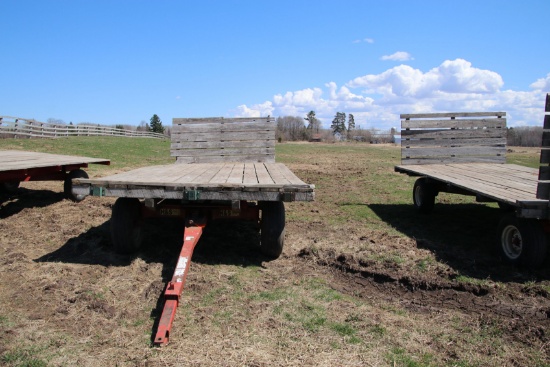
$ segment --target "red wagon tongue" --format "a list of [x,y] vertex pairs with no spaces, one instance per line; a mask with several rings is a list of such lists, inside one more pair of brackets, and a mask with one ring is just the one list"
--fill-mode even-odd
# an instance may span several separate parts
[[183,290],[190,265],[193,252],[196,245],[201,237],[204,225],[192,225],[185,228],[183,237],[184,239],[183,244],[175,270],[172,279],[167,285],[164,295],[164,305],[162,314],[159,321],[159,325],[157,331],[154,341],[154,345],[166,345],[169,341],[170,333],[175,316],[176,310],[179,304],[180,297]]

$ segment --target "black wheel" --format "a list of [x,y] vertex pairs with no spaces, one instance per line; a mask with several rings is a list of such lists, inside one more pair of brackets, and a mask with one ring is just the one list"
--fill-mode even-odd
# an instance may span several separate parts
[[4,182],[0,183],[0,192],[3,192],[9,194],[14,194],[18,190],[20,182],[18,181],[11,181],[7,182]]
[[79,202],[83,200],[87,195],[77,195],[72,192],[73,185],[72,183],[72,179],[79,178],[87,178],[89,177],[87,173],[81,169],[77,169],[70,172],[66,177],[64,183],[64,193],[67,198],[75,202]]
[[428,183],[426,178],[423,177],[416,180],[413,189],[413,202],[416,209],[421,213],[426,214],[430,213],[433,209],[435,204],[435,198],[437,194],[436,190],[432,184]]
[[141,225],[141,204],[138,198],[118,198],[115,203],[112,210],[111,225],[111,238],[115,252],[122,254],[130,254],[135,252],[139,249],[142,240]]
[[284,244],[285,228],[285,212],[284,203],[279,201],[268,201],[260,203],[262,213],[261,224],[261,233],[260,238],[261,244],[260,249],[263,254],[272,258],[278,258],[282,253]]
[[518,218],[512,214],[505,214],[502,218],[499,224],[498,229],[499,239],[497,243],[499,251],[503,259],[508,263],[528,268],[537,268],[544,262],[547,250],[547,237],[539,220]]

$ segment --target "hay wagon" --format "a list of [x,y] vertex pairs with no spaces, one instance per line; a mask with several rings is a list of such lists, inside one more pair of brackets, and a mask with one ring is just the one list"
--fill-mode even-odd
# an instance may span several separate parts
[[[509,263],[532,268],[540,266],[545,259],[548,247],[548,234],[550,230],[550,219],[548,194],[550,182],[540,182],[539,177],[539,169],[506,163],[506,112],[472,112],[468,113],[401,114],[401,137],[402,135],[401,165],[395,166],[395,171],[409,175],[419,177],[414,184],[412,194],[414,207],[421,213],[428,214],[434,209],[435,199],[440,192],[474,196],[478,202],[497,202],[503,213],[497,230],[498,236],[498,250],[502,258]],[[540,180],[548,180],[550,176],[549,167],[540,167]],[[548,152],[543,149],[541,156],[541,164],[550,162]],[[550,128],[549,116],[545,116],[545,130]],[[549,103],[547,96],[547,112]]]
[[11,194],[17,190],[21,182],[34,181],[44,181],[59,180],[64,181],[64,192],[67,198],[77,202],[83,200],[86,195],[73,194],[72,179],[77,178],[88,178],[87,174],[82,168],[87,168],[90,163],[109,165],[110,161],[106,159],[43,153],[35,152],[11,150],[0,151],[0,191]]
[[170,329],[184,284],[193,251],[201,235],[203,227],[209,222],[221,219],[249,220],[257,223],[260,229],[260,250],[269,258],[277,258],[283,250],[285,229],[285,211],[284,202],[299,201],[310,201],[314,199],[314,186],[303,182],[283,164],[275,162],[275,119],[265,118],[173,118],[171,153],[177,161],[173,164],[145,167],[98,179],[78,179],[73,186],[74,194],[118,197],[112,209],[111,228],[112,241],[116,251],[123,253],[133,252],[139,247],[141,240],[140,222],[151,216],[180,217],[185,228],[183,245],[172,280],[168,283],[165,293],[165,304],[154,343],[162,346],[168,342]]

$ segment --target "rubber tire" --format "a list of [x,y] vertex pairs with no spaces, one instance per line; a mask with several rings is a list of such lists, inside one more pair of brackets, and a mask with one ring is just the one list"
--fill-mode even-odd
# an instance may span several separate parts
[[433,185],[427,182],[426,177],[422,177],[417,179],[414,185],[413,190],[413,202],[414,206],[420,213],[425,214],[429,214],[433,210],[435,203],[435,198],[437,193]]
[[512,214],[505,214],[501,219],[498,226],[498,237],[497,244],[499,252],[504,261],[510,264],[526,268],[537,268],[541,266],[545,259],[548,246],[547,237],[540,222],[535,219],[531,219],[519,218]]
[[138,198],[118,198],[115,203],[112,210],[111,225],[111,238],[114,250],[120,254],[130,254],[134,253],[140,248],[142,240],[141,221],[141,204]]
[[274,259],[278,258],[282,253],[284,245],[285,229],[285,210],[284,203],[280,201],[267,201],[259,203],[262,212],[260,240],[260,249],[263,254]]
[[85,199],[87,195],[75,195],[72,191],[73,186],[72,179],[79,178],[85,178],[85,179],[89,178],[88,174],[82,169],[78,169],[69,172],[64,181],[64,193],[67,198],[75,202],[80,202]]
[[20,181],[11,181],[9,182],[4,182],[0,183],[0,192],[6,193],[8,194],[12,194],[16,193],[19,187],[20,183]]

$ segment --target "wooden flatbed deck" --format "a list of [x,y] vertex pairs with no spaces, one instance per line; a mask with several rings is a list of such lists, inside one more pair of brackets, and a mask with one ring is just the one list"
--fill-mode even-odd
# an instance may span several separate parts
[[174,164],[145,167],[118,174],[97,179],[81,179],[75,180],[74,191],[81,194],[101,191],[101,195],[107,196],[164,199],[186,199],[190,193],[199,193],[193,200],[252,200],[275,201],[312,201],[314,197],[314,186],[304,183],[282,163],[247,163],[221,162],[219,163]]
[[538,202],[542,207],[548,204],[548,200],[540,200],[536,198],[538,178],[538,169],[511,164],[481,163],[451,163],[447,164],[409,165],[399,165],[395,167],[395,171],[413,176],[424,176],[443,183],[447,185],[451,192],[454,187],[471,193],[482,199],[488,199],[514,206],[536,205]]
[[81,166],[89,163],[106,164],[110,164],[109,160],[101,158],[94,158],[43,153],[11,150],[0,150],[0,172],[17,171],[38,168],[70,166],[76,165]]

